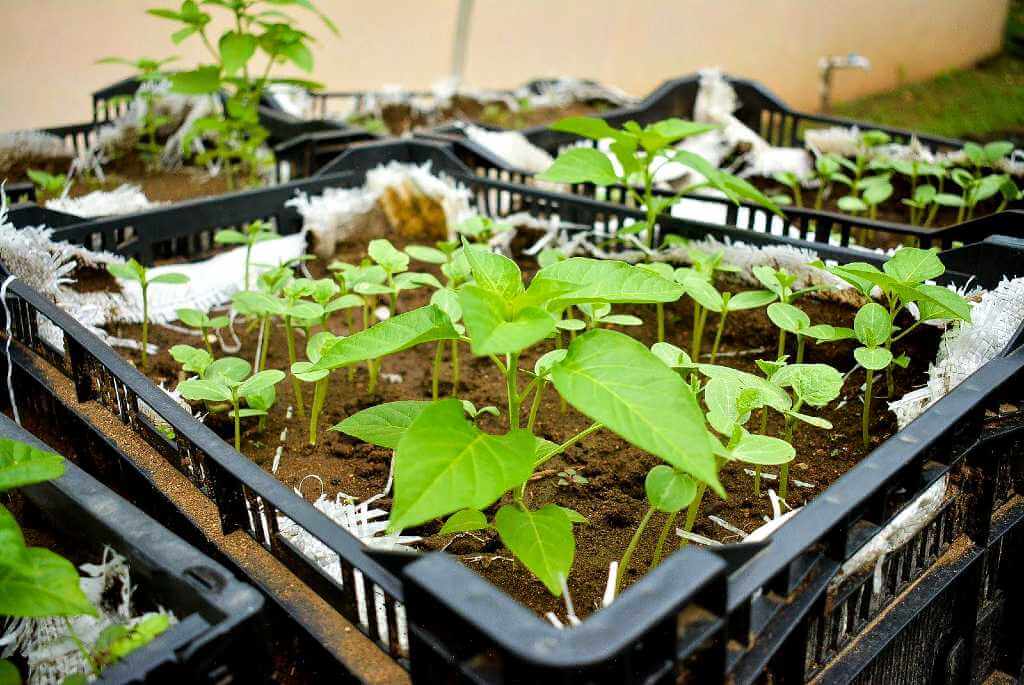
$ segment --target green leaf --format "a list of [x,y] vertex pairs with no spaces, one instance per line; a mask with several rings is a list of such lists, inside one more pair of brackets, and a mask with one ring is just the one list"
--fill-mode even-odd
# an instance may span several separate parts
[[945,267],[934,251],[910,247],[902,247],[883,265],[883,271],[896,279],[908,284],[916,284],[928,280],[933,280],[944,273]]
[[463,509],[450,516],[446,521],[439,532],[442,535],[448,535],[458,533],[485,529],[489,527],[486,516],[480,511],[473,509]]
[[64,459],[59,455],[38,449],[27,444],[12,439],[0,438],[0,493],[18,487],[56,479],[64,473]]
[[228,387],[220,382],[210,380],[194,379],[188,379],[178,384],[177,390],[186,400],[197,401],[226,402],[231,401],[232,397],[231,393]]
[[667,465],[657,465],[648,472],[645,481],[645,490],[647,499],[653,508],[665,513],[676,513],[689,505],[695,496],[697,488],[695,481],[687,474]]
[[833,424],[829,421],[823,418],[804,414],[799,412],[791,411],[786,412],[786,414],[796,419],[813,426],[821,429],[830,430],[833,428]]
[[588,182],[600,186],[615,185],[621,181],[616,174],[609,158],[602,152],[593,148],[575,147],[562,152],[547,170],[536,176],[536,179],[559,183],[581,183]]
[[893,186],[887,182],[879,182],[868,185],[864,190],[862,196],[865,203],[872,206],[880,204],[889,198],[893,192]]
[[744,310],[766,306],[774,302],[776,298],[776,294],[769,290],[758,290],[754,291],[746,291],[734,294],[730,297],[727,305],[727,310],[731,312],[734,311]]
[[311,72],[314,65],[314,61],[313,54],[305,44],[301,42],[296,42],[284,46],[281,52],[286,57],[299,68],[307,72]]
[[849,213],[860,213],[868,210],[868,205],[862,200],[855,196],[849,195],[839,198],[837,204],[840,210]]
[[4,588],[0,595],[0,615],[12,617],[35,617],[68,616],[85,614],[95,615],[95,610],[80,588],[78,574],[71,563],[47,549],[24,546],[24,541],[18,525],[9,511],[0,505],[0,587]]
[[473,285],[467,285],[458,293],[464,321],[470,337],[472,350],[475,355],[504,354],[519,352],[546,338],[555,331],[556,321],[549,313],[537,307],[527,307],[513,317],[508,316],[506,302],[497,294]]
[[611,126],[603,119],[594,117],[575,116],[564,118],[548,126],[551,130],[570,133],[594,140],[609,138],[616,139],[621,138],[623,134]]
[[182,344],[171,347],[169,351],[173,359],[182,365],[183,370],[187,372],[199,374],[200,376],[204,375],[207,369],[215,359],[206,350]]
[[125,280],[142,282],[144,275],[144,271],[141,266],[134,259],[125,264],[115,263],[107,264],[107,269],[110,274],[117,278]]
[[338,340],[323,350],[323,356],[315,365],[318,370],[334,369],[368,360],[387,356],[426,342],[457,339],[459,336],[447,314],[433,304],[390,318],[356,334]]
[[838,397],[842,389],[843,381],[843,375],[831,366],[824,364],[801,364],[786,365],[772,376],[771,381],[781,387],[792,387],[796,396],[806,404],[818,407],[824,406]]
[[521,272],[517,264],[512,260],[480,246],[466,244],[464,248],[464,253],[469,263],[473,277],[478,287],[491,292],[509,302],[524,292]]
[[223,357],[211,363],[208,367],[205,376],[207,379],[224,381],[228,384],[238,384],[248,377],[252,370],[252,368],[248,361],[237,357]]
[[284,372],[276,369],[268,369],[255,374],[240,385],[237,390],[238,395],[242,397],[246,397],[259,394],[281,382],[285,377]]
[[553,367],[564,359],[567,353],[566,349],[556,349],[543,354],[536,362],[534,368],[534,374],[539,377],[544,377],[548,375]]
[[186,325],[193,328],[200,328],[206,326],[208,320],[206,315],[201,311],[197,309],[184,309],[178,309],[176,313],[179,320]]
[[828,271],[851,284],[860,292],[865,295],[869,295],[875,285],[874,280],[881,273],[874,265],[862,262],[851,262],[844,265],[827,267]]
[[433,293],[429,303],[438,307],[446,314],[453,323],[460,321],[462,318],[462,309],[459,303],[459,296],[456,292],[449,288],[440,288]]
[[396,249],[390,241],[386,239],[375,239],[370,241],[367,250],[368,254],[372,260],[381,266],[387,271],[393,274],[405,271],[408,267],[410,257],[406,254]]
[[914,287],[918,295],[915,299],[920,313],[920,320],[962,320],[969,323],[971,319],[971,313],[972,303],[957,293],[942,286],[924,284],[920,284]]
[[148,282],[151,284],[167,284],[178,285],[187,283],[190,279],[187,275],[179,273],[164,273],[151,277]]
[[690,276],[683,279],[683,285],[685,292],[701,306],[712,311],[720,312],[723,305],[723,299],[721,294],[706,280],[699,276]]
[[552,381],[559,393],[578,410],[606,426],[626,440],[705,482],[717,492],[723,494],[702,413],[689,386],[640,342],[622,333],[606,330],[593,330],[577,338],[569,347],[565,359],[552,369]]
[[720,128],[718,125],[685,120],[674,117],[654,123],[650,127],[655,133],[664,138],[670,143],[686,138],[705,133]]
[[394,458],[395,492],[389,527],[392,532],[428,521],[436,517],[465,508],[483,509],[491,504],[507,491],[525,482],[533,468],[535,453],[535,438],[527,431],[518,430],[499,436],[486,434],[466,419],[461,402],[455,399],[447,399],[433,403],[422,410],[400,439]]
[[255,53],[257,46],[257,41],[253,35],[230,31],[223,34],[219,41],[219,50],[224,71],[228,74],[233,74],[242,69]]
[[249,241],[248,237],[244,234],[236,230],[230,229],[224,229],[217,232],[214,237],[214,242],[218,244],[247,244]]
[[674,369],[680,368],[684,369],[693,368],[693,363],[688,353],[677,346],[666,342],[656,342],[651,347],[652,353],[668,367]]
[[448,262],[448,257],[445,253],[438,249],[419,245],[408,245],[404,250],[411,258],[421,262],[440,265]]
[[862,367],[872,370],[881,370],[886,368],[893,360],[892,353],[887,349],[880,347],[859,347],[854,350],[854,356],[856,360]]
[[175,72],[170,78],[173,92],[189,95],[197,95],[215,93],[220,87],[221,82],[220,75],[220,66],[202,66],[192,71]]
[[855,337],[855,333],[852,329],[844,327],[837,327],[827,324],[817,324],[808,327],[800,331],[802,335],[813,338],[819,342],[832,342],[842,340],[850,339]]
[[767,307],[767,315],[774,325],[783,330],[793,333],[800,333],[811,325],[808,315],[796,306],[786,303],[776,302]]
[[571,304],[590,302],[605,302],[610,304],[627,303],[641,304],[676,301],[683,294],[683,288],[678,284],[668,280],[649,270],[618,261],[574,257],[542,268],[531,283],[527,293],[546,287],[545,281],[554,281],[575,286],[571,291],[551,297],[546,308],[550,311],[557,311]]
[[375,405],[350,416],[333,426],[330,430],[341,432],[368,443],[391,449],[396,449],[403,434],[424,409],[430,405],[429,401],[410,401],[398,401]]
[[[14,664],[5,659],[0,659],[0,685],[21,685],[22,683],[20,672]],[[68,683],[67,678],[62,685]],[[83,680],[83,683],[88,682]]]
[[549,504],[535,511],[521,509],[516,505],[504,505],[496,514],[494,523],[503,543],[545,586],[554,596],[561,596],[562,585],[567,579],[574,560],[575,544],[571,522],[566,512],[557,505]]
[[[758,391],[760,401],[781,412],[790,409],[792,403],[788,394],[783,390],[766,379],[756,375],[725,366],[705,364],[699,364],[695,367],[711,380],[722,380],[739,386],[740,390],[748,388]],[[739,398],[739,391],[734,395]]]
[[882,344],[889,339],[892,329],[888,311],[880,304],[872,302],[861,307],[856,314],[854,322],[854,330],[857,338],[864,346],[874,347]]
[[267,410],[254,408],[240,408],[238,411],[232,410],[227,414],[233,418],[237,416],[240,419],[267,415]]
[[755,434],[745,433],[731,451],[732,457],[747,463],[761,465],[776,465],[791,462],[795,456],[795,450],[792,445],[781,439],[773,437]]

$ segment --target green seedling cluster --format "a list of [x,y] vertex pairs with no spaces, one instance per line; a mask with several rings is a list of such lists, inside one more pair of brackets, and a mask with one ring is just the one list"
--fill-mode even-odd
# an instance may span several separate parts
[[[609,150],[616,163],[607,155],[594,147],[571,147],[561,153],[549,169],[537,176],[542,180],[569,184],[590,183],[600,187],[622,186],[632,202],[645,210],[645,220],[618,229],[620,234],[646,232],[649,247],[655,247],[657,217],[671,209],[683,195],[705,187],[711,187],[723,193],[734,202],[750,200],[778,212],[776,205],[748,182],[718,168],[691,151],[677,148],[677,144],[688,138],[714,130],[717,126],[673,118],[642,126],[633,121],[626,122],[621,128],[615,128],[603,119],[588,117],[568,117],[550,126],[552,130],[574,134],[596,142],[611,140]],[[693,171],[700,179],[688,185],[671,197],[664,197],[655,193],[657,173],[663,166],[671,163],[680,164]]]
[[[162,8],[146,10],[151,15],[174,22],[177,28],[171,37],[175,45],[196,37],[208,54],[209,63],[170,75],[173,92],[191,95],[223,95],[223,107],[215,114],[198,118],[182,141],[183,151],[191,155],[193,142],[201,138],[212,142],[211,146],[196,156],[197,163],[217,162],[224,169],[229,186],[234,188],[240,176],[252,184],[258,180],[261,168],[260,147],[267,140],[268,132],[260,123],[258,110],[261,98],[268,85],[276,83],[295,85],[310,89],[320,88],[318,84],[302,79],[275,77],[271,75],[275,68],[288,64],[308,73],[313,69],[312,37],[297,27],[299,22],[286,11],[295,8],[314,12],[333,33],[338,34],[335,25],[308,0],[184,0],[177,9]],[[211,33],[216,23],[214,13],[221,14],[227,26],[216,37]]]

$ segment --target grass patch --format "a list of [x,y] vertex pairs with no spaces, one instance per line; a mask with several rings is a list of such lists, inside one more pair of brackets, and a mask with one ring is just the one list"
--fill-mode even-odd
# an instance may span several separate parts
[[1019,144],[1024,138],[1024,59],[1003,54],[969,69],[952,71],[929,80],[900,87],[889,92],[838,104],[835,108],[836,115],[950,137],[983,141],[1011,139]]

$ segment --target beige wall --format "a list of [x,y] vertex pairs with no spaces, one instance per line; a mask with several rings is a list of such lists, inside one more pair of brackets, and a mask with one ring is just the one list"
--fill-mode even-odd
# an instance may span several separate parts
[[[837,100],[895,86],[901,72],[911,80],[971,63],[998,50],[1008,0],[674,0],[593,0],[584,3],[553,0],[476,0],[465,76],[468,84],[497,87],[514,85],[535,76],[568,74],[595,78],[641,95],[665,79],[711,65],[762,81],[791,104],[813,109],[817,96],[816,60],[823,55],[857,51],[872,59],[872,71],[839,73],[835,89]],[[170,22],[145,15],[145,7],[177,5],[177,0],[0,0],[0,130],[76,122],[90,118],[89,92],[127,74],[121,67],[94,64],[108,54],[130,57],[180,55],[184,65],[203,56],[197,42],[174,47],[169,40]],[[315,78],[331,89],[362,89],[391,83],[425,88],[447,74],[458,0],[318,0],[317,4],[336,20],[343,34],[338,40],[310,19],[304,22],[317,37]]]

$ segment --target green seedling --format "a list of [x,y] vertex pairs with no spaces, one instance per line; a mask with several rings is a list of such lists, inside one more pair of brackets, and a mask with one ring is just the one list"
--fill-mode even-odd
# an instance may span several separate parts
[[814,202],[814,209],[820,211],[823,207],[825,197],[829,195],[835,183],[840,183],[848,186],[852,186],[852,180],[842,172],[841,158],[832,154],[825,154],[817,157],[815,161],[815,176],[818,186]]
[[557,473],[558,479],[557,483],[559,486],[580,485],[585,485],[589,483],[589,480],[585,477],[579,474],[575,468],[567,468]]
[[584,319],[566,318],[557,322],[558,328],[562,330],[575,331],[598,328],[602,326],[624,326],[629,327],[642,326],[643,320],[633,315],[612,314],[612,306],[606,303],[582,303],[577,306],[577,310],[583,315]]
[[[673,276],[674,280],[683,286],[685,293],[693,299],[694,307],[691,348],[691,356],[698,360],[703,348],[703,335],[709,310],[693,295],[697,293],[699,298],[708,292],[700,283],[709,285],[713,290],[716,274],[720,272],[734,273],[739,271],[738,267],[724,262],[724,253],[720,250],[710,254],[696,249],[690,248],[688,253],[692,266],[675,269]],[[659,342],[664,340],[659,337]]]
[[232,229],[224,229],[217,232],[214,237],[215,243],[225,245],[245,245],[246,249],[244,271],[244,290],[249,290],[250,286],[251,255],[254,246],[259,243],[275,239],[280,236],[265,223],[261,221],[254,221],[246,226],[243,232]]
[[[485,434],[470,420],[457,400],[379,405],[353,415],[335,428],[354,436],[395,450],[395,497],[388,529],[395,532],[451,513],[445,533],[494,526],[506,547],[557,596],[571,569],[575,545],[571,525],[582,520],[577,513],[552,504],[534,510],[525,503],[524,490],[534,470],[603,426],[722,494],[707,429],[691,388],[639,342],[619,332],[596,328],[576,338],[568,348],[545,354],[530,373],[519,371],[520,354],[554,335],[562,310],[585,303],[651,303],[678,299],[681,286],[626,263],[576,258],[560,261],[541,269],[526,288],[516,262],[476,246],[464,247],[474,280],[457,292],[472,353],[492,360],[505,379],[509,431],[500,435]],[[519,416],[523,401],[547,383],[594,423],[559,446],[532,435],[534,411],[524,430]],[[411,320],[398,328],[405,346],[459,336],[447,316],[433,305],[397,317],[420,316],[422,325]],[[376,353],[352,338],[373,333],[385,340],[386,321],[363,333],[338,342],[322,357],[320,368],[336,368]],[[510,492],[513,502],[501,507],[490,524],[482,510]],[[528,377],[525,388],[520,386],[520,375]]]
[[[93,646],[89,649],[74,633],[70,634],[94,679],[101,677],[103,670],[124,658],[138,649],[150,643],[170,627],[170,617],[166,614],[158,613],[147,616],[131,625],[113,624],[100,631]],[[91,680],[85,673],[75,673],[62,680],[62,685],[85,685]]]
[[[542,180],[567,184],[590,183],[600,187],[623,186],[630,199],[645,210],[645,220],[618,229],[623,234],[647,233],[649,248],[655,248],[657,217],[668,210],[685,194],[704,187],[712,187],[722,192],[736,204],[745,199],[757,203],[781,215],[777,206],[747,181],[719,169],[695,153],[674,147],[682,140],[714,130],[716,126],[673,118],[643,126],[631,120],[618,129],[602,119],[587,117],[568,117],[553,124],[550,129],[578,135],[594,141],[611,140],[610,151],[617,163],[617,168],[607,154],[591,147],[571,147],[561,153],[551,167],[537,177]],[[660,167],[670,163],[680,164],[694,171],[700,180],[685,187],[671,197],[658,196],[655,192],[655,180]]]
[[110,263],[107,268],[109,273],[116,278],[127,281],[137,282],[140,286],[143,309],[141,352],[141,367],[144,372],[147,368],[148,354],[149,311],[148,300],[148,290],[151,285],[182,285],[189,281],[188,276],[178,273],[164,273],[151,277],[148,270],[133,258],[126,263]]
[[[970,322],[970,303],[954,291],[925,282],[940,277],[946,269],[933,250],[905,247],[898,250],[880,269],[868,263],[856,262],[827,268],[830,272],[848,282],[868,299],[877,286],[886,305],[870,302],[859,310],[854,322],[854,332],[861,346],[854,351],[857,362],[867,370],[867,377],[862,426],[863,443],[866,447],[870,442],[869,423],[874,371],[886,370],[888,395],[891,399],[895,392],[892,368],[893,364],[905,367],[910,360],[904,353],[896,357],[892,352],[892,346],[924,321],[935,320]],[[912,303],[917,307],[920,316],[916,322],[896,335],[896,317]]]
[[207,350],[183,344],[179,344],[171,347],[169,352],[173,359],[181,365],[184,372],[196,375],[201,378],[204,378],[207,370],[214,361],[214,356]]
[[35,186],[39,198],[43,200],[57,198],[61,196],[69,184],[69,180],[65,174],[51,174],[41,170],[29,169],[25,172]]
[[213,356],[213,351],[210,339],[211,332],[217,331],[230,325],[230,320],[228,316],[222,315],[213,317],[209,317],[207,313],[197,309],[177,309],[177,315],[179,320],[187,326],[198,330],[208,353]]
[[[170,122],[169,117],[158,114],[156,110],[157,96],[151,89],[139,88],[137,95],[143,101],[144,107],[139,138],[136,148],[150,166],[154,166],[164,149],[157,139],[158,130]],[[135,78],[139,83],[151,83],[166,79],[170,75],[163,70],[164,66],[176,60],[176,57],[157,59],[143,57],[136,60],[131,60],[115,57],[100,59],[98,63],[126,65],[137,71]]]
[[800,365],[804,360],[805,342],[808,337],[819,342],[831,342],[853,338],[855,333],[852,329],[824,324],[818,324],[812,325],[809,317],[804,311],[792,304],[775,302],[767,307],[767,314],[772,323],[783,332],[794,335],[797,342],[795,362]]
[[[220,403],[230,403],[232,416],[234,423],[234,445],[236,450],[241,452],[241,441],[240,422],[242,418],[261,417],[267,414],[265,398],[267,389],[271,389],[286,376],[282,371],[271,369],[252,374],[252,366],[245,360],[235,357],[225,357],[215,361],[207,367],[202,378],[188,379],[179,383],[178,390],[187,400]],[[247,407],[241,407],[241,401],[246,399]]]
[[[234,188],[236,176],[243,172],[250,183],[256,183],[260,170],[259,149],[269,134],[260,124],[258,108],[266,87],[272,83],[283,83],[311,89],[319,88],[319,84],[299,79],[270,77],[273,68],[286,63],[308,73],[313,69],[313,55],[309,47],[313,37],[297,28],[298,21],[284,12],[287,6],[298,7],[314,12],[333,33],[338,34],[335,25],[308,0],[209,0],[199,3],[194,0],[183,0],[179,9],[148,9],[148,14],[175,22],[180,27],[171,35],[175,45],[195,35],[209,54],[211,63],[171,75],[172,91],[188,95],[223,95],[223,107],[218,113],[196,119],[182,143],[183,150],[190,155],[193,142],[200,138],[212,138],[213,146],[197,156],[198,163],[218,162],[224,170],[230,188]],[[206,9],[219,8],[227,14],[224,24],[218,23]],[[216,40],[209,34],[214,25],[227,25]],[[257,52],[264,66],[256,68]]]
[[[784,269],[777,270],[765,265],[757,265],[752,270],[754,275],[763,286],[776,295],[780,304],[791,304],[796,300],[805,295],[822,289],[822,286],[813,286],[794,290],[793,286],[797,283],[797,277]],[[781,358],[785,355],[786,329],[780,328],[777,358]]]
[[[712,284],[699,277],[692,275],[683,279],[682,283],[687,293],[701,309],[700,329],[695,333],[695,338],[701,335],[705,324],[707,312],[715,312],[720,315],[710,355],[710,364],[715,363],[728,314],[732,312],[763,307],[775,301],[776,295],[768,290],[746,291],[734,294],[725,291],[720,293]],[[701,342],[697,338],[693,351],[699,357],[701,350]]]
[[957,168],[950,171],[950,179],[961,188],[961,196],[948,193],[937,193],[933,199],[936,205],[957,208],[956,223],[973,218],[977,204],[981,202],[992,198],[1001,193],[1006,184],[1009,177],[1003,174],[991,174],[987,175],[975,174],[963,169]]
[[487,217],[476,215],[463,221],[456,226],[456,231],[473,243],[486,245],[498,234],[514,230],[511,225],[499,222]]
[[803,207],[802,186],[802,182],[801,178],[791,171],[773,173],[772,178],[777,182],[788,188],[791,194],[790,196],[785,196],[787,201],[786,204],[794,204],[798,207]]

